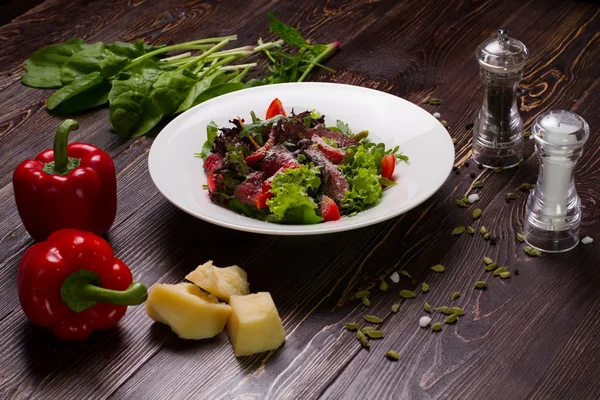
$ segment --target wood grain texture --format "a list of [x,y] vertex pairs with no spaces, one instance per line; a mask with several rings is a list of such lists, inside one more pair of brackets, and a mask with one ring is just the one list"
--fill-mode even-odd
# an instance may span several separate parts
[[[600,87],[597,61],[600,57],[600,7],[593,1],[366,1],[314,0],[302,2],[274,1],[82,1],[47,0],[39,2],[11,2],[0,10],[12,13],[0,22],[3,50],[0,57],[0,252],[0,398],[123,399],[311,399],[315,398],[348,399],[600,399],[597,359],[600,353],[600,252],[598,245],[580,246],[568,254],[528,258],[515,238],[522,224],[526,194],[507,204],[503,194],[536,179],[538,165],[531,140],[525,143],[525,167],[500,173],[479,170],[468,158],[472,140],[465,126],[473,120],[482,100],[482,87],[473,53],[477,45],[503,25],[530,47],[531,55],[521,87],[520,108],[527,127],[543,111],[560,107],[577,112],[591,125],[592,133],[576,172],[577,187],[584,209],[582,233],[600,241],[600,135]],[[76,116],[82,127],[71,136],[102,147],[114,157],[119,184],[119,208],[116,223],[108,238],[118,256],[131,267],[135,277],[149,286],[156,282],[178,283],[194,267],[210,258],[218,265],[240,264],[248,273],[253,291],[271,291],[287,331],[287,343],[278,351],[236,359],[225,334],[208,341],[181,341],[167,327],[152,323],[141,307],[131,308],[116,329],[94,334],[84,344],[61,343],[27,321],[18,304],[15,273],[22,253],[33,243],[20,222],[13,199],[11,173],[18,163],[50,145],[58,120],[44,110],[47,93],[20,85],[21,64],[34,49],[76,36],[91,41],[133,40],[141,37],[153,43],[169,43],[237,32],[243,44],[268,37],[267,11],[300,28],[312,41],[342,40],[342,50],[327,62],[338,73],[319,72],[312,79],[359,85],[389,92],[418,104],[431,93],[445,100],[440,107],[424,106],[428,111],[439,111],[448,122],[451,136],[457,138],[456,163],[460,168],[433,197],[409,213],[370,228],[319,237],[274,237],[231,231],[195,219],[173,207],[154,189],[147,170],[147,155],[152,138],[123,141],[110,131],[106,108]],[[374,288],[369,309],[353,298],[355,292],[400,269],[408,271],[418,283],[427,282],[432,290],[406,301],[397,296],[400,289],[420,290],[406,277],[383,293]],[[418,318],[423,315],[423,300],[435,307],[454,304],[465,309],[466,315],[437,333],[418,327]],[[380,315],[385,336],[366,351],[343,326],[343,322],[360,321],[365,313]],[[485,211],[479,221],[471,222],[471,209],[456,208],[452,200],[470,191],[471,172],[484,181],[479,206]],[[496,246],[476,235],[449,236],[453,228],[467,223],[488,228],[498,239]],[[520,273],[504,281],[483,269],[484,254]],[[397,349],[401,360],[392,363],[383,357],[388,349]],[[475,281],[487,280],[489,288],[481,292],[472,288]],[[440,262],[447,271],[438,275],[429,269]],[[400,301],[399,313],[391,313],[390,306]],[[454,290],[462,293],[456,301],[448,299]],[[439,313],[432,314],[435,322],[444,319]]]

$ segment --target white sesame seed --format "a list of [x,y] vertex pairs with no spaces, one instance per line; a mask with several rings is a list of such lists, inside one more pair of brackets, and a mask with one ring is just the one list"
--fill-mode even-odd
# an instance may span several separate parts
[[427,316],[424,316],[420,318],[419,323],[422,328],[427,327],[431,322],[431,318]]
[[440,119],[441,118],[441,114],[439,112],[435,112],[434,114],[433,112],[433,115],[436,119]]
[[479,200],[480,198],[481,197],[477,194],[470,194],[467,198],[468,203],[472,204]]
[[398,283],[400,281],[400,277],[398,273],[399,272],[395,272],[390,276],[390,280],[395,283]]
[[593,240],[591,237],[587,236],[585,238],[581,239],[581,243],[584,244],[590,244],[594,241]]

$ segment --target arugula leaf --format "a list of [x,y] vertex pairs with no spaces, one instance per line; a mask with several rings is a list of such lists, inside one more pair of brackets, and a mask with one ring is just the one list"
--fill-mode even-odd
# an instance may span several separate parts
[[71,83],[59,89],[48,98],[46,103],[48,110],[52,110],[59,106],[63,102],[68,100],[83,92],[103,83],[104,79],[100,72],[96,71],[84,76],[78,77]]
[[21,79],[22,83],[31,87],[44,89],[59,88],[63,86],[60,75],[61,68],[68,58],[81,50],[85,42],[80,39],[71,39],[63,43],[44,47],[34,52],[25,62],[24,68],[26,72]]
[[270,191],[274,197],[266,201],[270,211],[275,215],[270,219],[282,223],[298,223],[309,224],[321,222],[322,218],[317,215],[316,211],[318,208],[308,193],[318,189],[321,184],[321,180],[319,176],[319,169],[311,165],[304,165],[301,167],[288,169],[282,174],[278,174],[273,180]]
[[227,148],[226,160],[233,166],[237,173],[243,176],[249,176],[250,172],[249,168],[245,160],[246,154],[244,154],[244,148],[239,144],[230,144]]
[[218,126],[214,121],[211,121],[206,128],[207,135],[207,139],[203,145],[202,149],[198,156],[204,159],[211,155],[213,144],[215,139],[218,135],[219,131]]
[[303,38],[298,30],[290,26],[285,24],[276,18],[272,12],[268,12],[268,16],[270,23],[270,31],[275,33],[283,40],[287,43],[294,46],[301,47],[308,45],[308,42]]
[[[258,122],[251,123],[242,125],[242,129],[238,135],[242,138],[250,136],[261,146],[265,143],[263,137],[267,134],[272,124],[285,117],[281,115],[278,115],[267,120],[262,120],[258,119]],[[255,114],[252,119],[256,118]]]
[[346,124],[340,120],[337,120],[336,122],[336,126],[341,133],[348,135],[352,135],[352,132],[348,125],[349,124]]
[[66,85],[74,81],[76,78],[81,77],[93,72],[100,71],[100,62],[104,46],[103,42],[99,42],[87,45],[83,45],[82,49],[67,59],[61,68],[60,73],[60,77],[63,84]]

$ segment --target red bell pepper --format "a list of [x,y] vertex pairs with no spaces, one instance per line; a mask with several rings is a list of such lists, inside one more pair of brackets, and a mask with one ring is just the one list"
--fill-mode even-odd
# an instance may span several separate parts
[[33,160],[23,161],[16,169],[13,176],[13,187],[18,211],[26,229],[36,241],[43,241],[54,231],[66,228],[76,228],[99,234],[106,233],[112,225],[116,216],[117,200],[116,177],[114,165],[109,155],[95,146],[83,143],[74,143],[67,145],[69,132],[78,129],[78,123],[73,120],[64,120],[58,128],[54,143],[54,148],[43,151]]
[[115,326],[124,315],[128,305],[142,304],[147,299],[147,288],[139,282],[132,282],[131,272],[124,263],[115,257],[109,244],[100,237],[88,232],[72,229],[66,229],[55,232],[44,242],[37,243],[26,251],[18,267],[18,293],[22,308],[27,317],[35,324],[49,329],[53,335],[63,340],[85,340],[93,330],[104,330]]

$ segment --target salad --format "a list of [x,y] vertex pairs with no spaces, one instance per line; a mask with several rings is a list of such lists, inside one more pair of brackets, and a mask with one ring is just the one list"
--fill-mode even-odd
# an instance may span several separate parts
[[397,184],[392,180],[396,162],[407,161],[408,157],[398,152],[400,148],[386,149],[383,143],[374,144],[368,140],[368,130],[353,134],[348,125],[338,120],[335,127],[326,127],[325,117],[315,110],[287,115],[279,99],[275,99],[269,106],[264,120],[259,119],[252,110],[249,122],[239,117],[230,120],[233,126],[220,128],[212,121],[207,127],[207,139],[200,153],[195,154],[204,159],[204,169],[208,178],[205,186],[212,201],[249,217],[276,223],[291,224],[311,224],[338,220],[343,216],[352,216],[379,203],[385,188]]

